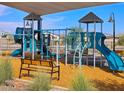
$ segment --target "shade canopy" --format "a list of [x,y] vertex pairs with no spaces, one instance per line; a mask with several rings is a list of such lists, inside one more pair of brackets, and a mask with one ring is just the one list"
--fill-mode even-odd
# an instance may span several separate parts
[[33,13],[31,13],[25,17],[24,16],[24,20],[41,20],[40,15],[37,15]]
[[77,9],[81,8],[85,8],[95,6],[110,4],[112,4],[112,2],[0,2],[1,4],[11,7],[24,11],[30,13],[34,13],[38,15],[44,15],[54,13],[60,12],[64,11]]
[[89,12],[86,16],[82,17],[79,21],[81,23],[103,23],[103,20],[96,15],[92,12]]

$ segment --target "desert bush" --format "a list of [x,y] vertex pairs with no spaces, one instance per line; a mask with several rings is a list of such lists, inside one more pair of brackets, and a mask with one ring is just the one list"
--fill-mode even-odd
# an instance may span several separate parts
[[25,58],[31,58],[32,55],[30,54],[32,53],[26,52],[25,53]]
[[12,72],[12,67],[11,63],[8,58],[6,59],[1,61],[0,64],[0,84],[2,84],[7,80],[8,80],[12,79],[12,75],[13,77]]
[[38,73],[31,84],[30,83],[29,90],[36,91],[47,91],[51,89],[51,85],[50,78],[48,75],[49,74],[42,73]]
[[[29,59],[32,58],[32,54],[28,52],[25,52],[25,58]],[[41,57],[41,55],[35,53],[34,58],[36,59],[40,59]]]
[[71,90],[76,91],[89,91],[93,90],[93,88],[91,84],[82,74],[83,73],[78,73],[72,81],[71,84]]
[[119,45],[123,46],[124,44],[124,34],[123,34],[119,36],[119,41],[118,39],[117,45]]

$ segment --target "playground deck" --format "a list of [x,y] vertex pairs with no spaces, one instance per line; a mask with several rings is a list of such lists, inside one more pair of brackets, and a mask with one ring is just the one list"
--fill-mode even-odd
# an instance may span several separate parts
[[[89,80],[93,83],[93,86],[99,90],[124,90],[123,85],[124,87],[124,73],[120,73],[116,74],[113,75],[108,68],[101,68],[97,67],[94,69],[93,67],[89,66],[83,66],[81,69],[82,74]],[[75,75],[79,70],[79,68],[72,68],[72,65],[68,65],[66,66],[62,63],[59,65],[61,66],[60,73],[60,79],[59,81],[55,79],[55,80],[52,81],[53,84],[56,85],[69,88],[71,83],[71,81],[74,77]],[[18,78],[19,74],[20,64],[21,63],[20,59],[14,58],[10,58],[11,62],[12,62],[13,68],[14,77]],[[27,77],[23,77],[23,79],[32,79],[28,77]],[[1,59],[4,58],[3,56]]]

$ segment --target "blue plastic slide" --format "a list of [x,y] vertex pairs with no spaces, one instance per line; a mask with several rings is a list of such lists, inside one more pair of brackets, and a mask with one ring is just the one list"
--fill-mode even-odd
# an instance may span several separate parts
[[15,57],[22,54],[22,49],[18,49],[16,50],[11,53],[11,56]]
[[[97,39],[96,41],[97,41],[96,43],[96,47],[105,57],[107,59],[108,62],[108,64],[111,70],[124,71],[124,63],[123,61],[119,55],[117,55],[114,51],[112,51],[105,46],[104,41],[106,37],[102,33],[103,37],[101,37],[101,39],[102,41],[101,41],[101,44],[98,44],[100,42],[98,41],[99,40],[98,38],[99,38],[99,33],[96,38]],[[97,37],[98,37],[98,38]]]

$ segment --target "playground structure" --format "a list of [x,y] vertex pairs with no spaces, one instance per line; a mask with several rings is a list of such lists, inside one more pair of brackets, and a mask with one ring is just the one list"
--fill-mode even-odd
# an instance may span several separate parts
[[[95,69],[96,63],[96,53],[95,55],[96,49],[101,53],[101,58],[99,61],[102,67],[102,58],[103,54],[104,56],[108,62],[109,68],[112,70],[116,70],[123,71],[123,65],[124,65],[123,61],[115,52],[111,51],[106,47],[105,48],[104,42],[105,38],[106,38],[102,31],[102,28],[103,20],[101,19],[93,13],[91,12],[79,20],[80,25],[79,26],[79,31],[77,32],[76,33],[74,29],[41,29],[41,17],[35,14],[30,14],[24,18],[24,24],[24,28],[17,28],[16,33],[16,34],[20,34],[23,36],[18,36],[18,38],[15,34],[15,38],[16,42],[20,42],[18,41],[21,40],[22,48],[21,50],[19,49],[12,53],[15,55],[18,54],[22,54],[22,58],[24,59],[26,57],[25,52],[28,51],[32,54],[31,60],[34,60],[36,55],[40,54],[40,59],[48,59],[52,57],[54,57],[55,60],[56,58],[57,65],[58,67],[61,57],[60,48],[63,48],[64,50],[65,51],[61,53],[64,54],[64,61],[67,66],[68,62],[68,56],[69,56],[68,52],[71,52],[73,56],[73,63],[74,65],[78,65],[81,67],[82,64],[84,64],[83,55],[85,51],[86,53],[86,65],[88,65],[88,60],[89,62],[88,55],[88,49],[92,49],[93,47],[93,64]],[[63,39],[64,42],[63,43],[61,47],[60,44],[62,42],[59,37],[63,35],[65,37],[70,36],[68,35],[72,36],[71,41],[72,39],[71,48],[67,47],[69,46],[67,43],[67,39]],[[83,32],[81,28],[81,23],[85,23],[87,27],[87,28],[86,32]],[[96,32],[96,24],[99,23],[101,24],[101,32]],[[94,24],[94,32],[89,32],[89,24]],[[34,29],[34,21],[37,21],[37,30]],[[51,51],[54,47],[56,50],[56,52]],[[55,36],[56,34],[57,38],[55,40]],[[31,27],[29,25],[30,23]],[[28,25],[28,28],[25,27],[27,27]],[[26,21],[27,23],[25,23]],[[55,43],[56,41],[56,45]],[[63,33],[65,34],[62,34]],[[52,37],[54,38],[51,38]],[[25,25],[26,24],[26,26]]]
[[[102,28],[103,20],[101,19],[93,13],[91,11],[90,13],[79,20],[79,30],[77,31],[75,31],[75,29],[66,28],[68,29],[42,29],[42,20],[39,15],[32,13],[25,17],[24,18],[24,28],[17,27],[16,32],[16,33],[14,36],[15,42],[21,44],[21,49],[18,49],[14,51],[11,55],[15,57],[17,56],[21,56],[21,61],[20,76],[18,77],[21,77],[22,70],[27,70],[28,72],[28,76],[30,73],[30,71],[38,71],[35,69],[32,70],[30,65],[34,65],[34,61],[38,61],[41,65],[44,61],[47,62],[48,62],[50,67],[52,68],[49,73],[51,74],[51,78],[55,72],[56,73],[58,74],[58,80],[60,77],[60,64],[61,60],[60,59],[64,60],[65,65],[67,65],[68,64],[70,54],[73,55],[74,56],[70,59],[73,59],[72,65],[79,65],[80,68],[85,62],[87,66],[89,64],[88,62],[92,60],[95,69],[96,63],[96,48],[101,54],[101,56],[99,61],[101,65],[100,65],[102,68],[103,64],[102,66],[103,54],[106,59],[108,63],[109,68],[114,71],[123,71],[124,69],[124,65],[123,61],[120,56],[119,56],[114,52],[110,50],[104,45],[104,41],[106,37],[103,33],[102,30]],[[93,56],[92,54],[93,59],[89,60],[88,48],[89,49],[93,49]],[[87,27],[87,28],[86,32],[82,31],[81,27],[81,23],[85,23]],[[96,32],[96,24],[99,23],[100,23],[101,28],[101,32]],[[94,26],[94,32],[90,32],[89,28],[89,24],[93,24]],[[65,38],[69,36],[71,36],[71,44],[68,44],[68,40],[69,39]],[[29,64],[25,63],[26,59],[27,60],[31,63]],[[23,67],[23,64],[27,64],[28,67]],[[85,59],[84,56],[84,51],[86,54]],[[56,69],[57,67],[57,71],[54,71],[54,67]],[[62,50],[62,52],[59,51]]]

